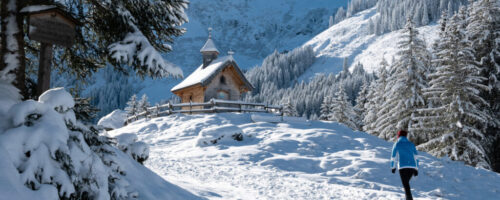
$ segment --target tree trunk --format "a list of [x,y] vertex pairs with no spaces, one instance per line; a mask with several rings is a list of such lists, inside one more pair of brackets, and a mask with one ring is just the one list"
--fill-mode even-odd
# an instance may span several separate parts
[[37,86],[37,96],[39,96],[44,92],[50,88],[51,63],[53,55],[53,51],[52,44],[45,43],[41,43],[40,55]]
[[[7,64],[6,56],[14,54],[17,61],[10,60],[11,64],[17,62],[17,66],[11,69],[7,69],[10,70],[1,75],[6,75],[9,77],[15,77],[11,80],[20,91],[22,95],[26,95],[25,82],[25,58],[24,43],[23,20],[23,16],[19,12],[20,9],[24,7],[25,3],[26,2],[22,1],[11,0],[7,2],[3,1],[1,5],[0,11],[1,19],[1,31],[0,35],[1,39],[0,46],[0,71],[6,70]],[[8,27],[6,19],[14,15],[16,19],[14,22],[18,30],[19,31],[12,36],[16,41],[17,45],[17,49],[13,50],[13,48],[9,49],[8,44],[7,29]],[[9,11],[8,6],[10,1],[14,1],[16,4],[16,9],[13,11]]]

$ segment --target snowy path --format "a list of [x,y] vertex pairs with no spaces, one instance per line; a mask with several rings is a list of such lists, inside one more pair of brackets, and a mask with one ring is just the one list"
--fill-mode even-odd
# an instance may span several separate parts
[[161,157],[166,153],[161,149],[167,149],[167,146],[159,146],[154,149],[151,155],[152,159],[148,163],[148,167],[170,181],[184,188],[195,190],[194,193],[208,198],[241,199],[323,199],[394,199],[400,195],[392,192],[384,192],[373,190],[369,190],[346,186],[333,184],[328,184],[327,180],[316,177],[312,177],[308,178],[296,173],[279,171],[256,165],[245,165],[245,162],[229,162],[222,156],[194,159],[169,159]]
[[[361,132],[356,132],[335,123],[314,122],[310,125],[295,123],[289,124],[253,123],[248,114],[214,114],[210,115],[177,115],[145,121],[139,121],[110,133],[112,135],[124,133],[136,133],[141,140],[151,145],[150,159],[146,162],[146,166],[167,180],[197,195],[211,199],[400,199],[404,197],[398,174],[391,174],[389,167],[389,155],[392,144]],[[432,157],[424,153],[419,177],[412,179],[413,194],[419,199],[491,199],[500,194],[500,174],[465,166],[461,163]],[[233,125],[252,137],[243,141],[205,147],[195,146],[198,134],[202,130],[220,126],[226,124]]]

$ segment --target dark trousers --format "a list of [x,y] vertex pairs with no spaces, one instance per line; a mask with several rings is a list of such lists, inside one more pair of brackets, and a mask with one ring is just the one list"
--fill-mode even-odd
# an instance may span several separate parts
[[404,187],[405,192],[406,200],[413,200],[410,187],[409,182],[413,175],[416,170],[417,169],[409,168],[404,168],[399,170],[400,175],[402,183]]

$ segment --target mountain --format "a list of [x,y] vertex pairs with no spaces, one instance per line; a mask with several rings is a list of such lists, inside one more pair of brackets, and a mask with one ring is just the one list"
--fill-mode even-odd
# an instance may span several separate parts
[[[302,46],[312,46],[315,52],[317,59],[315,63],[298,79],[302,80],[306,80],[318,73],[339,73],[342,69],[343,63],[343,59],[347,57],[351,72],[356,64],[361,63],[366,71],[373,72],[378,69],[383,57],[390,62],[393,57],[397,58],[397,42],[401,36],[401,32],[399,30],[380,35],[373,34],[370,30],[370,21],[377,19],[379,15],[375,6],[344,20],[317,35],[307,42]],[[422,38],[424,38],[429,48],[438,35],[438,28],[436,24],[432,24],[418,28]]]
[[[256,122],[252,120],[267,118],[262,115],[257,117],[250,114],[221,113],[198,115],[174,115],[146,120],[140,120],[108,133],[112,136],[128,133],[135,133],[140,141],[150,144],[150,156],[145,165],[168,181],[180,186],[199,196],[211,199],[400,199],[404,197],[399,175],[390,173],[390,153],[393,144],[363,132],[353,131],[347,127],[334,122],[312,121],[308,122],[300,118],[285,118],[285,122],[279,123]],[[419,175],[411,180],[412,192],[417,199],[489,199],[499,195],[500,174],[486,170],[474,168],[457,161],[452,161],[447,158],[439,159],[420,151],[420,160]]]

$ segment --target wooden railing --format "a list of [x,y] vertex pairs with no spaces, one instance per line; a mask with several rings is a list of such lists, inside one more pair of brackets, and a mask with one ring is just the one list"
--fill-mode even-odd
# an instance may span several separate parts
[[206,113],[235,112],[261,112],[266,113],[273,112],[278,113],[282,116],[282,106],[277,106],[260,103],[254,103],[239,101],[231,101],[227,100],[211,99],[210,101],[201,103],[194,102],[174,104],[167,103],[167,104],[148,107],[147,110],[138,114],[128,117],[126,123],[127,124],[140,119],[145,118],[153,118],[163,116],[167,116],[172,114],[181,113],[193,114]]

